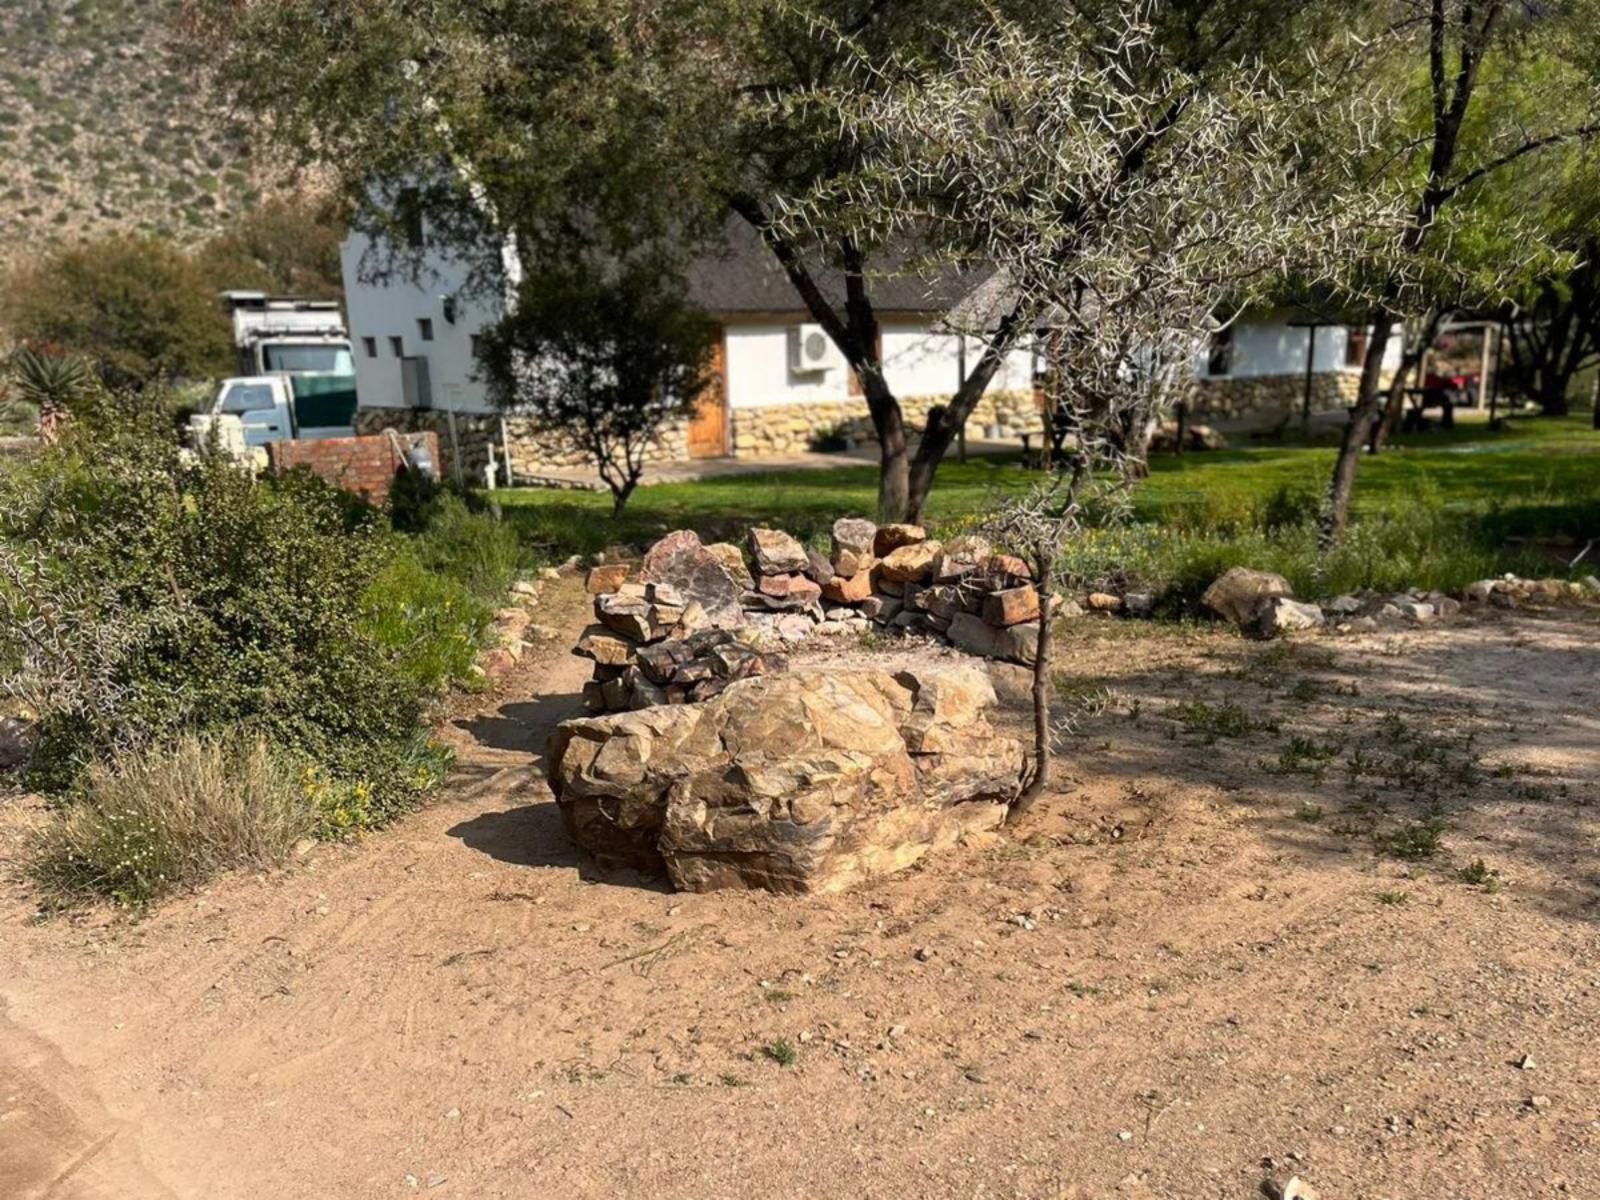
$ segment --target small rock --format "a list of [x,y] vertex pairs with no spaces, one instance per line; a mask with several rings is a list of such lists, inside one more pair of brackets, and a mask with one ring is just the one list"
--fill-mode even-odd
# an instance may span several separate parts
[[543,567],[539,573],[539,578],[544,581],[549,582],[557,581],[561,578],[561,574],[560,570],[554,567]]
[[1516,1061],[1515,1065],[1522,1070],[1531,1070],[1535,1068],[1535,1059],[1530,1055],[1524,1054]]
[[1432,604],[1416,601],[1407,601],[1395,606],[1404,617],[1419,623],[1434,619],[1435,609]]
[[1125,1143],[1132,1140],[1133,1134],[1127,1130],[1121,1130],[1116,1135],[1118,1140]]
[[1351,621],[1348,626],[1349,630],[1354,633],[1372,633],[1378,631],[1380,623],[1372,616],[1362,616]]
[[873,554],[880,558],[886,557],[894,551],[903,547],[924,542],[927,538],[926,530],[921,526],[905,524],[892,524],[877,528],[875,532],[871,549]]
[[617,591],[627,580],[629,568],[627,563],[611,563],[590,568],[585,583],[585,591],[591,595],[607,594]]
[[459,1108],[451,1108],[445,1115],[446,1119],[451,1120],[459,1120],[462,1114]]
[[1122,611],[1124,604],[1123,598],[1115,594],[1104,592],[1091,592],[1085,598],[1085,605],[1089,611],[1115,613]]
[[1551,1104],[1550,1097],[1540,1094],[1536,1094],[1529,1097],[1526,1103],[1528,1108],[1539,1111],[1545,1110],[1549,1108]]
[[1476,602],[1488,602],[1497,589],[1498,580],[1490,579],[1483,579],[1474,582],[1466,588],[1464,594],[1468,600]]
[[292,853],[294,857],[299,858],[309,854],[316,844],[314,839],[307,837],[303,837],[296,840],[292,848]]
[[577,923],[572,926],[572,930],[577,933],[588,933],[591,929],[590,923]]
[[1271,637],[1318,627],[1324,622],[1322,610],[1314,604],[1297,601],[1287,597],[1267,597],[1262,603],[1256,622],[1257,628],[1264,636]]
[[914,957],[921,962],[925,962],[929,961],[936,956],[937,951],[929,947],[920,947],[914,951]]
[[1129,592],[1123,597],[1124,609],[1129,616],[1138,617],[1149,617],[1154,611],[1156,599],[1153,593],[1143,592]]
[[748,548],[755,561],[758,574],[769,575],[803,572],[809,564],[809,557],[804,546],[791,535],[781,530],[762,527],[754,527],[749,530],[747,537]]
[[1363,606],[1361,600],[1352,595],[1344,594],[1323,602],[1321,606],[1325,612],[1342,616],[1351,615],[1359,612]]

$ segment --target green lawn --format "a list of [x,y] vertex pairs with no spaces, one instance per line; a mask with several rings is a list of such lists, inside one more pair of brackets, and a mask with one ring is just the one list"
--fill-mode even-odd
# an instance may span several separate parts
[[[1285,445],[1156,458],[1134,497],[1134,525],[1096,535],[1071,553],[1080,575],[1192,592],[1206,574],[1238,560],[1282,570],[1305,588],[1419,586],[1455,587],[1496,569],[1558,574],[1554,558],[1535,559],[1505,539],[1533,536],[1600,537],[1600,438],[1585,415],[1561,419],[1518,418],[1510,429],[1491,434],[1481,422],[1462,422],[1455,431],[1401,437],[1387,452],[1363,461],[1355,499],[1355,525],[1347,547],[1335,557],[1317,554],[1304,519],[1329,478],[1335,452],[1330,445]],[[712,536],[736,536],[751,522],[773,523],[804,537],[820,536],[840,514],[871,514],[875,505],[876,469],[852,465],[835,471],[788,471],[640,488],[620,520],[611,519],[609,494],[522,489],[494,493],[509,518],[549,554],[590,553],[615,542],[640,546],[667,529],[688,525]],[[1037,478],[1012,459],[988,459],[942,465],[927,516],[934,528],[951,528],[991,510],[1001,497]]]

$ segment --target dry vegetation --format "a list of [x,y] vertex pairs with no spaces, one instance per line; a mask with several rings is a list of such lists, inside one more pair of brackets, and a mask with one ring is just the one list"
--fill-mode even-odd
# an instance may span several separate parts
[[115,230],[165,234],[184,242],[197,241],[257,201],[268,175],[252,157],[252,142],[245,124],[231,117],[182,61],[171,40],[176,0],[13,0],[0,6],[0,165],[0,263],[47,242]]

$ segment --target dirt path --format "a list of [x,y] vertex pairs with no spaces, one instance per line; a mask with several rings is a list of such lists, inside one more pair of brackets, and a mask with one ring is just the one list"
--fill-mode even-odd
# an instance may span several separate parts
[[[1600,1196],[1600,941],[1597,937],[1600,627],[1591,613],[1494,620],[1385,638],[1312,640],[1286,652],[1207,632],[1114,636],[1110,625],[1068,643],[1076,676],[1117,696],[1073,743],[1071,794],[1050,798],[1019,836],[968,847],[874,887],[824,900],[668,895],[656,880],[594,872],[569,848],[537,769],[544,732],[574,707],[586,664],[555,652],[527,667],[519,693],[457,726],[462,770],[449,800],[355,846],[319,848],[284,872],[229,879],[144,919],[29,922],[28,895],[13,884],[0,923],[0,1197],[560,1197],[1253,1196],[1269,1159],[1314,1181],[1327,1198]],[[1395,831],[1437,828],[1441,848],[1414,862],[1375,852]],[[1492,884],[1469,884],[1456,873],[1481,858]]]

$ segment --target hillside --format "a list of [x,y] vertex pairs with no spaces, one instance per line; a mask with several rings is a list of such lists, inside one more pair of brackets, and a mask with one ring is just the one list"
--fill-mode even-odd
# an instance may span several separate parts
[[172,42],[175,0],[8,0],[0,8],[0,147],[0,260],[13,261],[28,248],[115,229],[165,233],[185,243],[196,241],[259,198],[269,175],[252,162],[249,129],[233,118],[180,58]]

